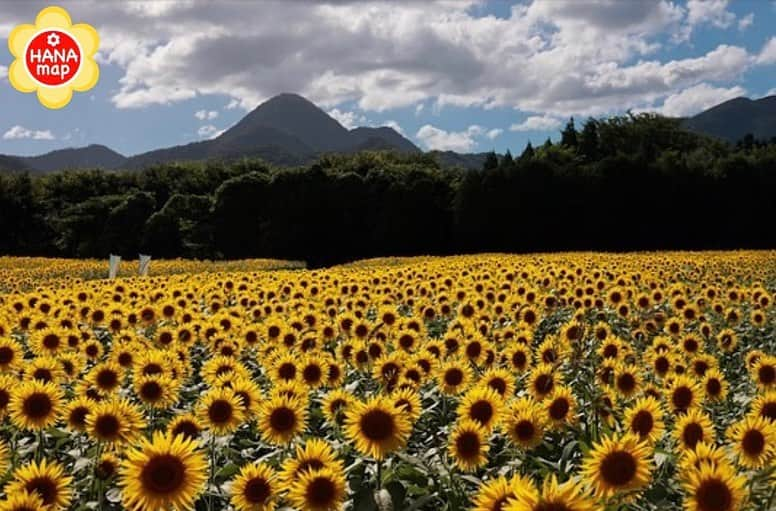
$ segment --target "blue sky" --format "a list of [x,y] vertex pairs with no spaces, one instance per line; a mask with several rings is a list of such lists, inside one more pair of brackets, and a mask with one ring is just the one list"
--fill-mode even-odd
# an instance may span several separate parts
[[[776,93],[776,3],[768,0],[639,1],[601,0],[390,2],[337,2],[331,5],[301,1],[287,2],[61,2],[75,21],[94,24],[101,36],[99,84],[87,93],[76,93],[70,105],[56,112],[41,107],[34,95],[14,91],[5,76],[12,55],[0,50],[0,153],[28,155],[100,142],[126,155],[212,137],[232,125],[262,101],[280,92],[302,93],[347,126],[392,125],[424,149],[449,149],[465,152],[490,150],[520,152],[528,140],[538,143],[556,135],[567,117],[605,116],[630,110],[652,110],[671,115],[691,115],[724,100],[743,95],[753,98]],[[33,22],[37,11],[49,4],[31,1],[0,3],[0,37],[6,39],[14,24]]]

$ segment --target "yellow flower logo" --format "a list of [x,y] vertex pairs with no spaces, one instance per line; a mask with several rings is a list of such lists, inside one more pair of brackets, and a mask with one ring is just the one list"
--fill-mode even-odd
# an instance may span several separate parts
[[8,69],[8,78],[14,88],[24,93],[37,92],[37,96],[41,104],[50,109],[58,109],[67,105],[71,100],[73,91],[83,92],[93,88],[99,78],[99,67],[93,58],[99,46],[99,37],[95,29],[86,23],[73,25],[67,11],[60,7],[52,6],[41,10],[36,17],[35,25],[25,24],[17,26],[10,34],[8,43],[10,52],[15,59]]

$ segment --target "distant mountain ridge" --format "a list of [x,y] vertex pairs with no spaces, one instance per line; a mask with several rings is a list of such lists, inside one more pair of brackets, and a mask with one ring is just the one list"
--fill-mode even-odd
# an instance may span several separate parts
[[[46,173],[59,170],[85,168],[122,169],[140,169],[156,164],[177,161],[199,161],[211,159],[234,159],[244,157],[259,157],[272,164],[284,166],[302,165],[312,162],[323,153],[350,153],[367,150],[392,150],[405,153],[420,153],[421,149],[391,127],[360,127],[349,130],[310,101],[296,94],[284,93],[271,98],[249,113],[233,126],[215,138],[151,151],[127,157],[105,146],[95,144],[79,148],[63,149],[32,157],[0,155],[0,172],[24,171]],[[688,130],[736,143],[750,132],[758,139],[769,139],[776,136],[776,95],[755,100],[738,98],[727,101],[682,121]],[[441,166],[481,169],[487,153],[463,154],[447,151],[430,151]]]
[[695,132],[708,135],[734,143],[742,139],[748,134],[752,134],[756,139],[769,140],[776,136],[776,95],[754,100],[743,97],[735,98],[724,102],[694,116],[684,120],[684,126],[688,129]]
[[362,127],[349,130],[310,101],[296,94],[283,93],[261,104],[233,126],[215,138],[176,146],[158,149],[127,157],[100,145],[58,150],[38,156],[28,157],[0,155],[0,170],[36,171],[43,173],[75,168],[140,169],[156,164],[177,161],[193,161],[213,159],[233,159],[243,157],[258,157],[277,165],[300,165],[311,162],[324,153],[346,153],[367,150],[391,150],[408,153],[422,152],[413,143],[390,127]]

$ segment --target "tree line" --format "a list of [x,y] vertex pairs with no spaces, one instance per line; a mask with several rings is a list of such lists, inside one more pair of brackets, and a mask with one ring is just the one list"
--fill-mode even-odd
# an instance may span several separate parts
[[549,140],[536,148],[529,143],[519,156],[489,154],[481,170],[441,168],[432,156],[376,152],[324,156],[310,166],[279,169],[257,160],[164,164],[133,172],[92,170],[66,171],[47,175],[7,174],[0,176],[0,250],[1,254],[77,257],[106,257],[110,252],[133,258],[139,251],[158,257],[224,258],[265,257],[306,260],[313,267],[373,256],[465,253],[489,251],[625,250],[759,248],[776,248],[776,193],[776,143],[750,139],[731,145],[683,130],[678,121],[650,114],[629,115],[600,120],[588,119],[579,130],[571,119],[556,144]]

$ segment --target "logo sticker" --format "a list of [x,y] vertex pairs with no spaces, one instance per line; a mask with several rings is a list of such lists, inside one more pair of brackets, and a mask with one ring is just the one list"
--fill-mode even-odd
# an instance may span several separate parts
[[15,59],[8,69],[8,77],[12,86],[21,92],[27,93],[36,92],[40,103],[50,109],[61,109],[71,101],[73,91],[84,92],[95,86],[99,78],[99,67],[93,58],[99,46],[99,38],[95,28],[85,23],[73,25],[67,11],[61,7],[51,6],[40,11],[35,20],[35,25],[27,24],[19,25],[11,32],[8,42],[9,50]]

